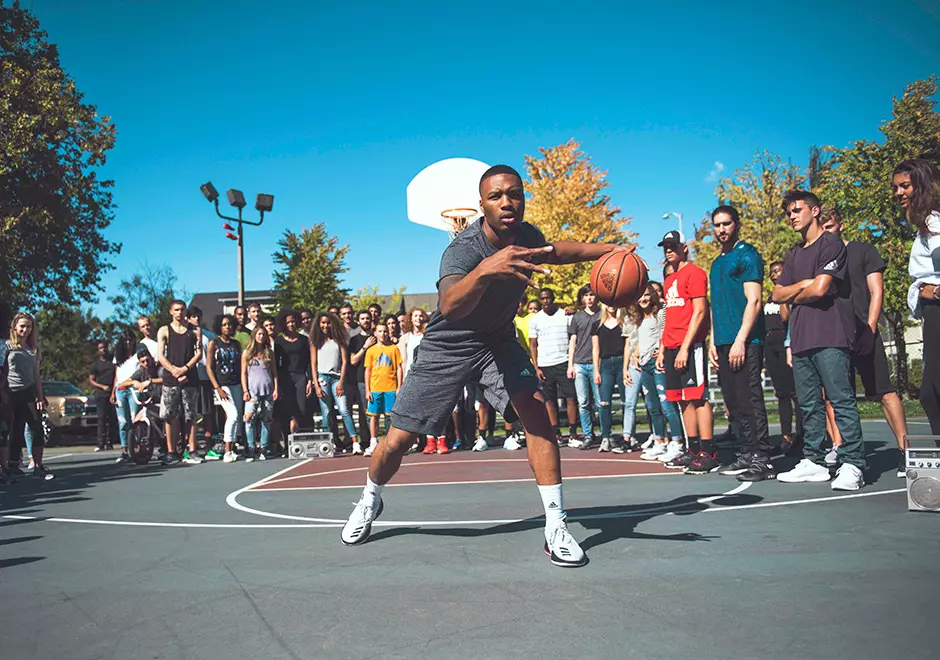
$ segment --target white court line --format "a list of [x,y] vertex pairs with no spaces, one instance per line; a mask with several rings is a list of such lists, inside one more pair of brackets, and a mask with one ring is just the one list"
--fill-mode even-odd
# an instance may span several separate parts
[[721,495],[710,496],[698,499],[696,503],[702,504],[709,503],[726,497],[735,495],[746,490],[751,486],[753,482],[741,482],[738,486],[727,492]]
[[706,509],[706,512],[739,510],[744,509],[776,507],[797,504],[817,503],[827,501],[850,499],[868,497],[885,494],[890,494],[906,492],[905,488],[880,491],[848,494],[846,495],[812,498],[799,500],[765,503],[757,503],[746,505],[735,505],[723,507],[718,507]]
[[[365,471],[369,469],[368,465],[357,467],[278,478],[274,478],[300,465],[298,465],[271,476],[263,483],[266,485],[320,476]],[[440,466],[458,466],[470,464],[491,463],[500,463],[507,462],[512,463],[523,462],[528,464],[527,459],[486,459],[482,460],[467,460],[458,462],[440,463],[435,462],[403,463],[400,468],[413,467]],[[610,459],[592,458],[581,458],[577,459],[568,459],[568,462],[605,462]],[[455,484],[464,483],[500,483],[500,480],[484,480],[482,481],[474,481],[450,482]],[[656,463],[648,461],[625,460],[619,462],[628,462],[649,465]],[[354,486],[336,486],[331,488],[361,487],[361,483]],[[532,477],[520,480],[509,480],[506,482],[523,481],[530,481]],[[398,486],[423,485],[426,484],[394,484]],[[583,478],[588,477],[567,477],[564,479]],[[607,476],[628,476],[626,475],[603,475]],[[308,462],[315,459],[307,459]]]
[[69,457],[76,455],[72,453],[65,453],[67,454],[47,455],[43,455],[43,461],[45,462],[58,459]]
[[[495,479],[473,481],[432,482],[412,483],[389,483],[384,488],[397,488],[417,486],[462,485],[474,485],[504,483],[529,483],[533,481],[532,477],[516,479]],[[252,494],[259,493],[293,491],[332,490],[347,489],[361,489],[363,484],[354,485],[298,487],[293,487],[255,488],[247,492]],[[682,475],[682,472],[673,471],[668,472],[602,475],[570,476],[564,477],[564,481],[596,479],[669,476]],[[272,483],[280,483],[288,479],[282,479]],[[714,496],[716,499],[723,496]],[[305,475],[309,476],[319,476],[317,475]]]

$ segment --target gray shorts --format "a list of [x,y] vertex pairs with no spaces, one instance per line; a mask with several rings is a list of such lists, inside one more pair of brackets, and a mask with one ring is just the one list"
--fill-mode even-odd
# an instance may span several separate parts
[[196,419],[199,394],[198,386],[174,386],[164,385],[162,389],[160,408],[160,417],[166,421],[179,417],[182,410],[184,421],[191,424]]
[[510,414],[510,397],[518,392],[540,390],[540,385],[528,355],[514,337],[480,349],[465,345],[455,345],[424,338],[399,392],[391,415],[393,427],[422,435],[441,435],[465,385],[471,382],[478,383],[489,403],[503,415]]

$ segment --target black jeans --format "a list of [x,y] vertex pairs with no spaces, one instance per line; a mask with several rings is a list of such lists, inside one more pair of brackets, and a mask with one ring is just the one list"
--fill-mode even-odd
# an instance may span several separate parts
[[21,458],[23,448],[25,448],[25,427],[29,425],[32,435],[32,443],[34,448],[40,448],[44,446],[44,435],[40,413],[36,407],[36,394],[33,386],[22,390],[11,391],[11,405],[13,418],[10,435],[10,448],[9,459],[11,465],[17,466]]
[[924,321],[923,330],[923,374],[920,392],[920,402],[928,418],[932,435],[940,435],[940,302],[921,300]]
[[720,382],[725,404],[740,427],[741,452],[745,454],[756,454],[766,458],[769,454],[768,425],[761,378],[763,362],[763,348],[761,344],[749,343],[746,348],[744,365],[737,371],[732,369],[729,360],[730,346],[717,346]]
[[109,394],[102,393],[102,396],[95,395],[95,399],[97,410],[97,446],[100,448],[113,445],[118,438],[118,429],[116,411],[115,407],[110,401]]
[[796,413],[796,435],[802,435],[802,414],[799,406],[795,405],[796,401],[794,378],[792,368],[787,364],[783,333],[770,333],[767,337],[764,349],[765,365],[772,382],[778,399],[781,429],[782,434],[791,435],[793,428],[792,424],[794,409]]

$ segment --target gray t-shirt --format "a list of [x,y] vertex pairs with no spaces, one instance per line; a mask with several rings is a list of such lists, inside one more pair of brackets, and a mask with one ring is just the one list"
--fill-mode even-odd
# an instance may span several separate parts
[[327,339],[322,346],[318,349],[317,358],[317,369],[319,374],[329,374],[339,376],[341,372],[341,353],[338,343],[332,339]]
[[[431,345],[444,343],[448,345],[460,344],[463,348],[476,350],[503,341],[515,341],[515,327],[513,321],[519,302],[526,290],[526,283],[514,278],[491,283],[484,291],[478,305],[466,316],[458,320],[449,320],[442,315],[439,308],[432,314],[426,330],[424,342]],[[482,231],[482,218],[460,232],[447,248],[442,256],[438,284],[446,277],[454,275],[467,275],[484,259],[496,253],[498,249],[489,242]],[[545,238],[537,228],[523,221],[518,230],[516,244],[521,247],[539,247],[547,245]]]
[[36,362],[38,358],[38,351],[26,347],[14,348],[10,341],[6,341],[4,358],[7,362],[7,380],[11,391],[19,391],[34,386],[36,382],[35,375]]
[[598,313],[590,314],[583,309],[574,313],[568,328],[568,335],[576,337],[574,364],[589,364],[593,363],[592,346],[592,335],[596,333],[601,318]]

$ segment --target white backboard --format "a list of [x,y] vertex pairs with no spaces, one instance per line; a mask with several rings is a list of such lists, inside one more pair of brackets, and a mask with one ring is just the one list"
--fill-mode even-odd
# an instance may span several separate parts
[[433,163],[419,172],[408,185],[406,190],[408,219],[412,222],[448,232],[452,228],[441,218],[441,212],[448,209],[461,208],[470,208],[479,210],[479,181],[482,175],[490,166],[483,162],[467,158],[450,158]]

